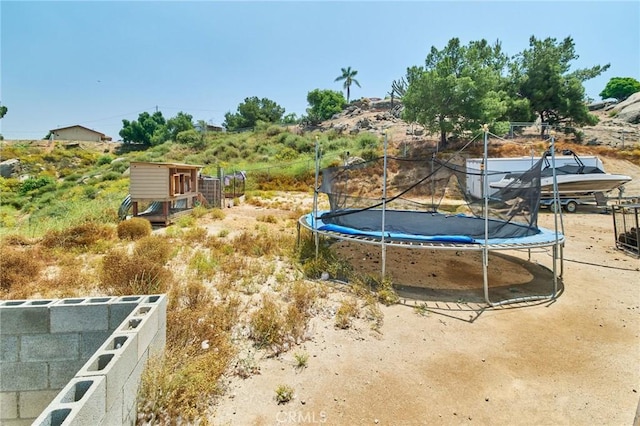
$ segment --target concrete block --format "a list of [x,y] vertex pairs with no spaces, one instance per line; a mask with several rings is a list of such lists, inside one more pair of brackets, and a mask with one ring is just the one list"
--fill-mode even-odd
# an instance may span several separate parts
[[21,341],[20,360],[23,362],[36,361],[46,361],[75,360],[79,359],[80,336],[77,332],[70,334],[51,334],[25,335],[21,337]]
[[90,332],[85,332],[80,334],[80,359],[82,359],[86,362],[105,342],[108,339],[112,332],[108,330],[104,331]]
[[34,418],[38,417],[57,395],[60,390],[42,390],[40,391],[24,391],[19,393],[19,418]]
[[158,327],[158,310],[156,306],[151,305],[141,305],[135,310],[119,328],[117,332],[130,333],[135,333],[138,337],[138,359],[142,357],[157,333]]
[[76,374],[87,360],[78,359],[73,361],[61,361],[49,362],[49,386],[53,389],[62,389]]
[[67,407],[62,407],[49,410],[47,410],[39,417],[33,421],[32,426],[60,426],[64,424],[66,425],[70,424],[68,418],[72,410],[71,408]]
[[106,413],[103,421],[101,426],[122,426],[122,418],[123,396],[123,392],[124,391],[120,390],[117,395],[113,398],[111,406],[107,407]]
[[3,425],[1,426],[31,426],[32,424],[33,419],[13,419],[9,420],[3,420],[1,424]]
[[121,298],[116,301],[109,304],[109,316],[110,314],[109,323],[109,329],[114,330],[119,327],[122,323],[131,313],[137,306],[142,297],[128,297],[128,300],[122,300],[125,298]]
[[14,419],[18,417],[18,392],[0,392],[0,420]]
[[167,297],[165,294],[155,295],[146,297],[142,304],[156,304],[159,310],[158,315],[159,315],[158,320],[160,324],[166,324],[167,299]]
[[18,336],[14,335],[0,335],[0,362],[14,362],[18,361],[19,349],[19,341]]
[[9,391],[42,390],[48,389],[48,367],[46,362],[17,362],[13,363],[7,362],[2,362],[0,366],[0,391],[4,392]]
[[106,384],[104,376],[98,376],[90,378],[75,378],[68,383],[58,394],[49,406],[41,413],[39,418],[33,423],[37,425],[43,424],[50,412],[60,409],[71,409],[65,420],[66,424],[71,424],[80,426],[87,425],[98,425],[103,421],[106,411]]
[[49,333],[49,310],[48,306],[25,306],[26,301],[18,305],[10,305],[8,302],[0,307],[0,335],[14,335],[36,333]]
[[[82,377],[105,376],[106,380],[106,404],[107,408],[111,407],[113,403],[119,396],[128,378],[136,367],[138,359],[137,352],[137,336],[130,334],[120,334],[112,336],[77,373],[76,377]],[[114,348],[108,350],[101,348]]]
[[107,303],[95,304],[87,304],[85,299],[62,299],[50,307],[50,327],[51,333],[84,332],[91,331],[108,330],[109,326],[109,306]]
[[136,419],[137,407],[137,396],[140,385],[140,380],[148,359],[148,357],[144,356],[138,360],[138,363],[125,383],[123,389],[123,394],[122,417],[121,424],[130,424],[127,420],[133,411],[133,418]]

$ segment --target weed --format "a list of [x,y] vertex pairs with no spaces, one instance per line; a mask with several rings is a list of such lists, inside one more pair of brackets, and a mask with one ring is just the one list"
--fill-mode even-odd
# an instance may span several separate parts
[[246,357],[238,359],[235,365],[234,370],[234,374],[244,379],[248,378],[260,372],[260,368],[252,352],[249,352]]
[[264,215],[257,217],[257,221],[274,224],[278,222],[277,218],[273,215]]
[[49,248],[57,247],[62,248],[86,248],[94,244],[100,240],[108,240],[112,239],[114,235],[112,227],[106,225],[93,222],[88,222],[83,224],[64,229],[59,231],[55,230],[48,231],[45,235],[42,241],[43,246]]
[[290,386],[281,384],[275,389],[276,395],[276,400],[278,404],[285,404],[291,401],[294,397],[294,389]]
[[130,219],[120,222],[117,227],[117,234],[120,239],[136,240],[146,236],[150,236],[152,229],[151,224],[148,220],[141,218],[134,217]]
[[211,210],[211,215],[212,219],[217,220],[221,220],[225,218],[225,214],[223,210],[219,208],[215,208]]
[[422,303],[414,307],[414,311],[417,312],[415,313],[421,316],[427,316],[429,315],[429,311],[428,307],[426,303]]
[[278,353],[280,348],[283,344],[285,339],[284,327],[284,323],[280,309],[277,303],[269,295],[263,296],[261,305],[259,309],[253,313],[250,320],[251,332],[251,337],[259,348],[266,347],[271,348]]
[[199,206],[194,207],[191,213],[192,216],[197,219],[203,217],[208,213],[208,209],[201,205],[197,205]]
[[202,227],[195,226],[190,228],[184,232],[183,237],[186,242],[191,243],[203,243],[206,239],[208,234],[206,229]]
[[2,259],[2,266],[0,269],[0,289],[4,291],[8,291],[18,286],[23,286],[29,283],[36,278],[42,268],[41,257],[39,251],[34,249],[22,249],[13,247],[3,246],[0,249],[0,259]]
[[229,230],[227,229],[223,229],[219,231],[218,236],[218,237],[223,238],[227,237],[229,234]]
[[194,226],[196,222],[196,218],[192,215],[185,215],[178,217],[175,222],[176,225],[181,228],[188,228]]
[[296,368],[299,369],[303,369],[307,367],[308,365],[308,360],[309,356],[308,353],[304,352],[298,352],[294,354],[294,358],[296,362]]
[[347,329],[351,327],[353,322],[353,319],[357,317],[359,313],[358,305],[356,300],[348,299],[344,299],[340,304],[336,312],[335,320],[335,324],[338,328],[343,329]]
[[197,277],[202,278],[209,278],[213,276],[218,266],[218,261],[212,256],[207,256],[207,254],[201,251],[197,251],[193,255],[189,261],[188,265],[191,270],[195,271]]
[[142,238],[136,241],[133,252],[135,256],[147,259],[163,266],[170,258],[172,251],[172,246],[168,239],[162,236],[154,235],[150,235]]
[[108,293],[114,295],[147,294],[153,294],[164,293],[167,287],[173,279],[173,274],[159,263],[144,257],[140,257],[133,255],[127,255],[124,251],[113,249],[104,255],[99,273],[99,280],[102,289]]

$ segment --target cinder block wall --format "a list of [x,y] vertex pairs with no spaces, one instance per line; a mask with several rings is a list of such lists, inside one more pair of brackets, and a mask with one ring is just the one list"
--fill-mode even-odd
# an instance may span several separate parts
[[146,296],[105,297],[52,300],[0,301],[0,422],[4,425],[40,424],[44,425],[77,424],[100,424],[107,419],[114,424],[133,424],[135,420],[135,401],[139,379],[148,356],[163,349],[166,336],[166,297],[162,295]]

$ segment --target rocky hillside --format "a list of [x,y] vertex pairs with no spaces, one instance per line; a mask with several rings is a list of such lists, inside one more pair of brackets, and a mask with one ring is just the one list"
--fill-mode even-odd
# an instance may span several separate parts
[[[346,134],[356,134],[360,132],[369,132],[382,135],[386,131],[394,142],[399,143],[435,140],[435,136],[426,134],[422,126],[405,122],[401,118],[401,106],[396,100],[392,106],[390,99],[366,99],[351,105],[341,113],[322,123],[320,127],[323,131],[333,130]],[[607,103],[594,104],[590,109],[600,120],[596,126],[587,126],[580,129],[582,133],[582,143],[589,145],[600,145],[618,147],[633,145],[640,145],[640,92],[619,105]]]

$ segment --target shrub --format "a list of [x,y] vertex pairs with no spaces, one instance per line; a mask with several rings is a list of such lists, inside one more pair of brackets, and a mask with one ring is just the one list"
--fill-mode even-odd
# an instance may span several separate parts
[[108,240],[113,238],[114,234],[113,230],[110,226],[93,222],[86,222],[86,223],[68,228],[63,230],[53,230],[46,233],[43,238],[42,242],[43,246],[50,248],[58,247],[61,248],[86,248],[94,244],[100,240]]
[[114,295],[151,294],[164,293],[167,287],[171,282],[173,278],[172,273],[160,264],[144,257],[140,257],[133,255],[128,255],[122,251],[114,249],[106,253],[102,261],[99,277],[101,287],[108,293]]
[[28,192],[55,184],[54,179],[48,176],[45,176],[37,178],[29,178],[22,182],[19,189],[19,194],[24,195]]
[[152,230],[151,224],[148,220],[141,218],[137,218],[136,217],[120,222],[117,227],[117,234],[120,239],[136,240],[150,235]]
[[281,126],[275,125],[270,125],[266,130],[266,135],[271,137],[274,136],[275,136],[285,131]]
[[278,304],[270,297],[265,295],[262,299],[262,303],[259,309],[253,313],[250,320],[251,332],[250,336],[256,343],[259,348],[265,347],[273,349],[276,352],[280,352],[280,349],[285,340],[284,321]]
[[149,236],[143,237],[135,243],[134,251],[133,251],[136,256],[150,260],[164,265],[170,258],[172,251],[171,243],[164,237],[156,235],[151,235]]
[[359,312],[357,301],[348,299],[344,299],[341,303],[337,310],[335,320],[335,324],[338,328],[345,329],[350,328],[352,324],[354,318],[356,318]]
[[378,137],[370,133],[362,133],[357,137],[357,142],[361,149],[374,149],[378,146],[379,142]]
[[99,166],[107,164],[109,164],[113,161],[113,157],[112,157],[109,155],[104,155],[99,157],[96,163]]
[[0,290],[9,291],[14,287],[20,285],[26,285],[38,276],[42,266],[38,252],[32,249],[26,250],[10,247],[2,246],[0,249],[0,257],[2,260],[2,266],[0,269]]

